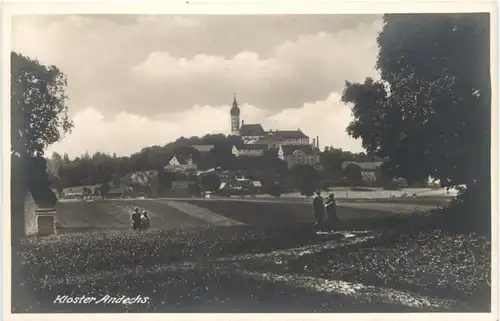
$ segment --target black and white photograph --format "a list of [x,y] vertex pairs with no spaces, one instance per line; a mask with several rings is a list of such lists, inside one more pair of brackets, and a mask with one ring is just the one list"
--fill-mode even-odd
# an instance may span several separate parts
[[197,13],[182,12],[116,13],[9,13],[7,51],[9,72],[3,76],[10,105],[4,159],[9,158],[10,173],[4,173],[10,194],[7,254],[10,258],[9,313],[353,313],[486,313],[480,319],[493,321],[498,299],[497,241],[498,145],[497,48],[498,28],[495,8],[459,13],[459,2],[442,12],[304,13],[229,12]]

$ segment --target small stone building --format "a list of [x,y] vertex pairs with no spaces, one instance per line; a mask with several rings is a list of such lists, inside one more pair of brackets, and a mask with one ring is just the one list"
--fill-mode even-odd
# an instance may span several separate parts
[[24,217],[25,233],[27,236],[34,235],[49,235],[55,233],[56,221],[56,208],[57,198],[53,195],[52,191],[42,192],[33,192],[31,191],[26,194],[24,204]]

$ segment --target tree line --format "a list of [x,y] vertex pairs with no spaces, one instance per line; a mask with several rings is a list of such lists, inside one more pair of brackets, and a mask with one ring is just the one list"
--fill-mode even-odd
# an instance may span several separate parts
[[[67,154],[61,155],[55,152],[47,160],[47,164],[51,186],[58,190],[67,187],[90,185],[98,185],[112,182],[119,183],[120,179],[130,173],[151,170],[162,172],[170,157],[174,155],[183,155],[192,157],[194,163],[202,170],[218,167],[243,171],[252,178],[265,181],[271,179],[281,171],[284,176],[288,170],[286,166],[277,162],[277,156],[274,150],[267,151],[262,157],[244,157],[236,158],[231,151],[233,145],[239,146],[243,143],[240,137],[220,134],[210,134],[200,137],[180,138],[163,146],[154,146],[145,148],[129,157],[124,157],[98,152],[91,155],[87,152],[71,160]],[[353,153],[328,146],[321,154],[321,162],[325,169],[323,178],[339,182],[342,177],[348,177],[361,183],[361,173],[342,169],[342,162],[347,161],[365,162],[370,161],[379,161],[380,159],[361,153]],[[208,152],[200,152],[191,145],[214,145],[213,151]],[[307,166],[298,166],[293,172],[304,170],[311,171]],[[306,177],[314,177],[319,175],[315,174]]]

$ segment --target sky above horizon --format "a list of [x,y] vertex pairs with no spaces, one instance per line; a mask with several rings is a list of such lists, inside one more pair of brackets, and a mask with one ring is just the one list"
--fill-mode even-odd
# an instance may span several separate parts
[[166,144],[180,137],[201,136],[208,133],[230,133],[230,121],[229,110],[235,93],[241,109],[241,119],[248,123],[261,123],[265,129],[299,129],[312,138],[319,136],[321,148],[326,145],[354,152],[362,151],[361,142],[348,136],[345,129],[352,120],[350,108],[340,101],[345,81],[362,81],[367,77],[378,77],[375,65],[378,50],[376,38],[383,24],[381,15],[241,15],[219,16],[197,15],[67,15],[39,16],[16,16],[12,18],[12,50],[37,59],[42,63],[58,66],[68,77],[69,114],[76,127],[62,141],[49,147],[47,157],[53,152],[66,153],[73,158],[86,152],[93,153],[97,151],[127,156],[149,146]]

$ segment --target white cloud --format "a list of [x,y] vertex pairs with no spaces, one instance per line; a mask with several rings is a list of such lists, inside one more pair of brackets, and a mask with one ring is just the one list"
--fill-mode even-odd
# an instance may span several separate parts
[[[231,92],[236,92],[248,102],[266,110],[278,111],[290,108],[298,108],[308,101],[325,98],[332,91],[341,92],[346,80],[361,81],[368,77],[377,77],[375,66],[377,50],[376,35],[381,26],[381,21],[368,24],[360,24],[357,28],[343,31],[333,34],[322,32],[315,34],[297,36],[295,40],[282,43],[275,46],[268,57],[260,56],[254,52],[246,51],[227,57],[216,55],[198,54],[191,58],[176,58],[167,51],[157,51],[150,53],[145,60],[131,68],[130,77],[134,87],[145,88],[144,97],[140,100],[149,99],[166,101],[170,108],[180,108],[202,103],[217,105],[225,102]],[[131,95],[127,95],[129,101],[136,99]],[[158,106],[157,113],[163,107]]]
[[162,146],[182,136],[186,137],[200,135],[208,133],[218,133],[226,131],[229,106],[218,108],[197,106],[188,111],[168,116],[167,120],[163,119],[152,119],[142,116],[123,112],[110,119],[104,118],[103,114],[94,108],[89,108],[77,114],[73,119],[75,125],[70,135],[66,136],[62,141],[49,147],[48,155],[54,151],[61,153],[68,153],[70,157],[80,156],[85,150],[92,154],[98,151],[108,153],[115,153],[119,156],[127,156],[146,147],[156,145]]
[[67,151],[72,155],[99,150],[125,155],[154,144],[164,144],[181,136],[200,135],[211,132],[228,132],[228,111],[234,91],[243,107],[245,121],[253,119],[269,127],[303,128],[311,138],[319,135],[322,143],[359,151],[359,143],[345,136],[345,127],[351,119],[349,110],[337,101],[346,81],[361,81],[367,76],[377,77],[374,67],[378,50],[375,37],[383,24],[379,16],[326,15],[266,16],[180,16],[162,15],[140,16],[107,16],[103,17],[91,16],[19,16],[14,18],[12,30],[12,47],[23,54],[40,59],[43,64],[55,64],[67,75],[70,117],[75,117],[76,128],[66,140],[52,147],[61,152]]

